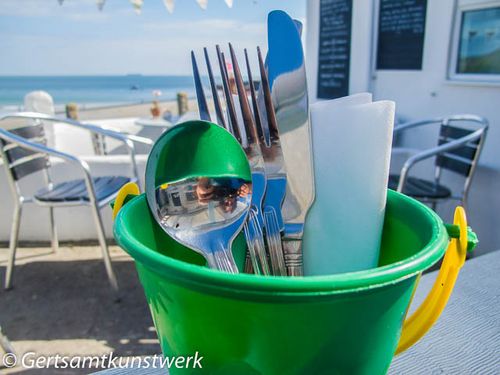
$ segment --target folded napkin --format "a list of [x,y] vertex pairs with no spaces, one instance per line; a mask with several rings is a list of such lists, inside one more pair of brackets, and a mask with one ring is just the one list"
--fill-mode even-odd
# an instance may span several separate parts
[[311,106],[311,122],[316,195],[315,200],[306,218],[303,245],[304,271],[305,275],[320,275],[363,270],[377,266],[385,209],[395,107],[394,102],[389,101],[371,102],[371,94],[359,94],[354,96],[318,103]]

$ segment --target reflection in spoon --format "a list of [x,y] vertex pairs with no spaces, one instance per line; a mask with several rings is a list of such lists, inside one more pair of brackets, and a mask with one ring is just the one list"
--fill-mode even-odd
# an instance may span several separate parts
[[252,184],[239,178],[223,177],[216,178],[204,177],[194,177],[158,186],[155,191],[157,205],[156,212],[160,225],[170,234],[180,242],[190,246],[195,242],[204,243],[203,249],[213,249],[207,257],[208,264],[217,269],[226,268],[228,261],[234,263],[229,259],[216,259],[222,253],[220,249],[221,243],[219,236],[215,234],[222,228],[231,228],[240,223],[247,213],[248,208],[251,202],[252,190]]
[[161,185],[156,190],[156,199],[158,203],[158,213],[162,225],[175,229],[178,236],[182,236],[181,231],[187,232],[207,230],[221,223],[228,224],[238,219],[245,211],[249,201],[248,197],[251,192],[251,184],[239,179],[231,178],[218,178],[198,177]]

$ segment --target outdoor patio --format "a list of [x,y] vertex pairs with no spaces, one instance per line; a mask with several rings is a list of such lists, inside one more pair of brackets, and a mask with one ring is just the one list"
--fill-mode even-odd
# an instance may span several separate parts
[[[110,248],[114,266],[123,297],[120,302],[115,302],[115,296],[108,283],[102,262],[100,248],[96,246],[61,246],[57,254],[52,253],[51,248],[18,248],[19,253],[16,270],[16,284],[13,290],[9,291],[0,290],[0,297],[2,304],[0,319],[4,332],[9,338],[18,353],[35,352],[40,355],[103,355],[112,352],[117,356],[131,356],[152,355],[161,351],[158,343],[142,288],[138,280],[133,261],[121,249],[115,246]],[[39,374],[52,374],[54,370],[26,369],[17,367],[9,370],[1,368],[0,373]],[[0,277],[3,281],[8,249],[0,247]],[[59,370],[58,374],[88,373],[88,370]]]

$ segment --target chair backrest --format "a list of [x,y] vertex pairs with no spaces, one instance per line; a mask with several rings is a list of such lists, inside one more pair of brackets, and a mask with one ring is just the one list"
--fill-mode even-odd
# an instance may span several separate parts
[[[0,138],[0,149],[7,171],[15,182],[22,178],[38,171],[45,170],[51,165],[48,156],[45,154],[32,151]],[[45,145],[47,144],[43,123],[39,121],[35,121],[30,125],[9,130],[10,133],[24,138],[29,141]]]
[[[465,143],[437,156],[435,162],[437,169],[436,177],[439,178],[442,169],[445,169],[468,178],[472,176],[483,146],[488,124],[485,119],[475,116],[452,116],[443,119],[441,124],[438,144],[441,145],[462,139],[475,133],[477,134]],[[463,126],[468,124],[468,127]]]

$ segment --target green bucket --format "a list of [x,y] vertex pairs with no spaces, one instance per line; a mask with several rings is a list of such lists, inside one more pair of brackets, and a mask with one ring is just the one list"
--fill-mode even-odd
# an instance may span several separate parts
[[[116,240],[135,260],[140,280],[144,288],[164,355],[169,357],[199,353],[203,358],[200,373],[226,374],[382,374],[386,372],[396,351],[407,311],[420,274],[438,261],[443,255],[449,243],[449,237],[442,221],[433,211],[415,200],[389,190],[379,266],[371,270],[326,276],[285,278],[223,273],[206,268],[202,257],[175,242],[164,233],[151,215],[144,195],[138,196],[128,202],[118,213],[114,229]],[[194,372],[170,368],[171,374]]]

